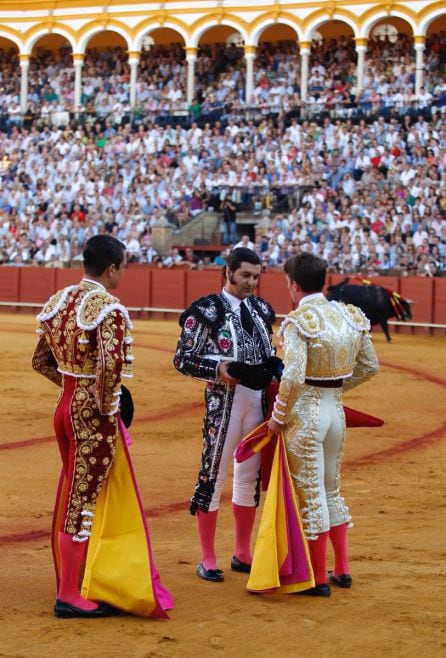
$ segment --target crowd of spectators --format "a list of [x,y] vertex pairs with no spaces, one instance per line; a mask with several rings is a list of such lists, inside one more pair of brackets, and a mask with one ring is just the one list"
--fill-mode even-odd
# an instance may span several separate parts
[[[82,243],[94,233],[108,232],[126,241],[130,260],[172,267],[183,261],[191,267],[220,266],[225,250],[216,258],[178,250],[161,259],[152,247],[151,228],[162,221],[171,223],[177,231],[203,210],[220,212],[223,242],[236,243],[235,231],[223,231],[225,208],[249,211],[260,227],[251,247],[259,252],[265,267],[280,267],[289,255],[306,249],[325,256],[333,272],[397,271],[403,274],[442,275],[446,270],[446,114],[439,100],[446,91],[444,64],[445,37],[432,38],[427,53],[426,98],[413,110],[412,100],[404,101],[405,111],[376,112],[356,120],[348,115],[324,111],[316,120],[295,117],[292,113],[249,115],[231,110],[223,120],[200,122],[197,114],[186,127],[170,116],[161,124],[143,110],[144,121],[117,121],[98,111],[91,123],[73,119],[64,127],[34,117],[24,124],[18,116],[0,132],[0,261],[4,264],[68,265],[81,259]],[[227,59],[219,48],[204,49],[197,63],[197,105],[215,102],[242,102],[243,78],[235,45],[223,52],[235,54]],[[322,79],[323,108],[331,107],[328,95],[354,92],[355,67],[349,38],[315,44],[309,82],[309,93],[315,95],[315,81]],[[388,49],[387,60],[374,56],[374,42],[369,42],[370,61],[360,102],[373,103],[373,94],[409,93],[415,79],[409,41],[402,37]],[[287,96],[298,95],[299,64],[294,45],[275,49],[264,44],[259,52],[254,95],[259,108],[272,97],[284,103]],[[128,103],[128,74],[124,58],[91,51],[84,64],[83,92],[95,109],[120,99]],[[43,54],[31,68],[31,103],[40,104],[43,89],[49,103],[72,103],[72,75],[68,50],[58,66]],[[140,65],[139,98],[151,87],[165,96],[178,94],[184,87],[185,64],[182,53],[166,51],[154,70],[151,50]],[[14,77],[13,54],[0,51],[0,101],[11,109],[18,86]]]
[[[399,33],[393,40],[370,37],[368,41],[362,91],[357,90],[355,41],[351,35],[334,39],[313,41],[308,82],[308,97],[304,103],[301,99],[301,63],[297,41],[262,42],[257,49],[254,70],[254,85],[252,98],[246,99],[245,61],[243,48],[233,44],[204,44],[199,48],[195,68],[195,97],[190,105],[186,100],[187,66],[183,46],[178,43],[154,46],[141,51],[136,88],[136,107],[130,110],[130,72],[126,47],[118,46],[101,50],[94,48],[87,49],[82,72],[81,112],[86,116],[97,117],[114,125],[121,125],[129,115],[157,120],[171,115],[204,118],[230,111],[237,113],[249,107],[254,111],[266,110],[281,113],[297,111],[304,117],[329,110],[336,117],[350,117],[357,111],[366,116],[381,110],[406,112],[408,107],[421,110],[446,96],[444,65],[446,58],[446,38],[444,33],[434,33],[427,38],[424,54],[424,85],[421,93],[415,95],[415,60],[412,37]],[[28,103],[25,119],[30,122],[36,119],[47,122],[74,112],[74,71],[70,46],[66,45],[56,50],[47,50],[36,47],[30,60]],[[22,121],[20,105],[20,69],[17,50],[0,50],[0,112],[8,124]]]

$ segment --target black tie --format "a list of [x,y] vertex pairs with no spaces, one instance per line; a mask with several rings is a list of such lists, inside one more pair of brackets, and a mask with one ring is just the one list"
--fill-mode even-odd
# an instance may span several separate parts
[[254,328],[254,323],[251,314],[249,310],[243,301],[240,305],[240,312],[241,324],[244,329],[248,334],[252,336]]

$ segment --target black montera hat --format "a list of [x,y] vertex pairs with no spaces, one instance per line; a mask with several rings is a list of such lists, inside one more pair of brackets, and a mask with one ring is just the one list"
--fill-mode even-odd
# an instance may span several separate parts
[[129,428],[132,422],[133,417],[134,413],[134,406],[131,394],[129,390],[123,385],[121,385],[120,408],[120,412],[121,418],[126,428]]
[[279,358],[274,356],[268,358],[264,363],[256,365],[249,365],[239,362],[232,362],[228,367],[228,374],[232,377],[239,380],[242,385],[255,390],[261,390],[267,387],[275,377],[279,382],[283,369],[283,361]]

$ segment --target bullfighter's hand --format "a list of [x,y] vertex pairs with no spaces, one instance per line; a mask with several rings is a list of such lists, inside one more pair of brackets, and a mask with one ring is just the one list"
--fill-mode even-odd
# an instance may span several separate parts
[[231,362],[229,361],[224,361],[219,363],[217,371],[217,374],[220,381],[228,385],[233,386],[237,385],[239,382],[239,380],[234,378],[229,375],[227,369]]
[[271,434],[278,434],[282,431],[283,427],[284,426],[278,423],[272,418],[271,417],[268,423],[268,429]]

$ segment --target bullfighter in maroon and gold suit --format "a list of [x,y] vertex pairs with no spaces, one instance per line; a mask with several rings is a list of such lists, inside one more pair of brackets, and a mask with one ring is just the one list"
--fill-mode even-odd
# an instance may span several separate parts
[[[87,243],[84,253],[85,276],[79,284],[67,287],[52,296],[38,316],[40,338],[33,357],[33,368],[62,388],[55,412],[54,425],[63,464],[61,486],[57,498],[53,526],[53,545],[58,583],[55,613],[58,617],[104,616],[112,612],[110,605],[146,616],[166,616],[164,610],[171,606],[170,597],[160,584],[152,563],[147,528],[141,514],[141,506],[125,441],[125,431],[119,413],[122,377],[131,377],[132,351],[131,324],[127,309],[107,291],[116,287],[124,271],[125,261],[124,245],[110,236],[96,236]],[[126,571],[126,553],[131,550],[132,568],[134,573],[134,559],[142,545],[141,535],[146,542],[146,550],[139,564],[149,582],[145,594],[131,591],[133,580]],[[104,501],[121,478],[127,479],[128,488],[119,494],[119,508]],[[85,560],[87,560],[82,593],[110,604],[98,603],[82,596],[78,587],[78,579]],[[114,528],[112,549],[107,524]],[[123,527],[123,517],[133,524],[130,529]],[[122,582],[118,582],[120,566],[123,571]],[[134,542],[129,546],[128,536],[134,536]],[[126,536],[125,542],[119,542],[119,535]],[[86,550],[88,544],[93,544],[94,551]],[[99,572],[110,573],[103,580]]]

